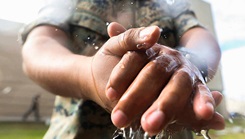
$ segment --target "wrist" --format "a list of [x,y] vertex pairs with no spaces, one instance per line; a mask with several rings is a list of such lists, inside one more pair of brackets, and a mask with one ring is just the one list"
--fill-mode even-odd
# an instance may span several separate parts
[[79,54],[80,60],[74,65],[78,66],[77,69],[75,76],[76,76],[80,93],[83,99],[88,100],[90,100],[96,103],[101,106],[103,106],[103,104],[97,92],[98,92],[96,85],[95,86],[94,76],[91,69],[92,65],[93,57],[81,56]]
[[209,81],[208,80],[208,66],[206,60],[200,57],[196,54],[190,50],[184,47],[178,47],[177,50],[187,59],[194,65],[195,65],[200,72],[205,82]]

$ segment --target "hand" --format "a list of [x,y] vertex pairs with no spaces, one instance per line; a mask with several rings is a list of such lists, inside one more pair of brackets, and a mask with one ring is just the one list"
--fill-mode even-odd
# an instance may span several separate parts
[[[160,35],[160,30],[158,27],[154,26],[143,28],[130,29],[126,31],[122,26],[116,23],[111,23],[108,28],[108,32],[111,37],[100,49],[95,55],[92,60],[91,69],[91,74],[93,78],[93,84],[92,82],[91,92],[96,92],[97,96],[90,98],[109,111],[111,111],[115,104],[109,100],[106,96],[105,91],[106,84],[107,84],[113,68],[116,66],[118,67],[122,63],[118,63],[122,58],[127,56],[129,51],[134,51],[139,50],[138,57],[145,57],[140,61],[143,63],[138,63],[134,70],[137,71],[143,67],[149,60],[145,54],[145,50],[153,46],[157,41]],[[132,74],[126,76],[130,79],[135,78],[135,74],[133,71]],[[132,82],[130,80],[129,84]]]
[[[204,82],[200,73],[197,68],[178,52],[177,51],[161,45],[156,45],[144,52],[140,51],[141,52],[136,51],[125,54],[119,63],[113,70],[110,79],[106,89],[107,89],[106,96],[116,105],[112,113],[112,122],[118,127],[128,126],[134,119],[142,115],[141,120],[141,125],[145,131],[153,135],[158,133],[162,129],[175,121],[175,124],[170,125],[171,130],[179,130],[176,128],[190,128],[194,130],[199,130],[205,128],[222,129],[224,126],[224,120],[222,116],[215,112],[214,108],[218,105],[222,98],[222,95],[218,92],[210,92]],[[152,60],[147,63],[150,57]]]

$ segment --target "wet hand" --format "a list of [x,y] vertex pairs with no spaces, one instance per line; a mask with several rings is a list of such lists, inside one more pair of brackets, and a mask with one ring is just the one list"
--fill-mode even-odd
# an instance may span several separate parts
[[[89,98],[91,99],[109,111],[111,111],[115,104],[107,98],[105,92],[105,88],[110,76],[113,69],[118,63],[125,54],[127,55],[129,51],[134,51],[138,50],[143,52],[139,52],[139,57],[141,57],[141,53],[145,56],[144,50],[145,50],[153,46],[157,41],[160,35],[160,30],[157,26],[153,26],[145,28],[138,28],[126,30],[120,25],[116,23],[111,23],[108,28],[108,32],[111,37],[100,49],[92,58],[91,70],[91,74],[93,82],[91,86],[91,90],[94,94],[93,98]],[[149,61],[146,56],[142,59],[142,63],[139,63],[135,70],[137,71],[142,68],[143,68],[145,64]],[[130,78],[131,79],[136,77],[130,77],[128,76],[133,76],[136,74],[132,74],[127,76]],[[122,85],[125,86],[127,85]]]
[[[174,121],[178,121],[183,129],[185,127],[196,129],[206,128],[210,124],[209,128],[219,129],[223,127],[224,124],[223,119],[218,113],[215,113],[216,101],[221,99],[222,95],[218,92],[215,92],[215,98],[212,91],[211,93],[206,86],[200,73],[196,67],[177,51],[161,45],[156,44],[151,48],[144,52],[146,53],[131,52],[125,55],[124,56],[119,63],[113,70],[108,84],[107,85],[107,97],[116,104],[116,105],[112,113],[112,122],[118,127],[123,127],[127,126],[136,118],[142,115],[141,122],[143,129],[150,134],[154,135]],[[138,63],[144,63],[145,57],[152,60],[146,64],[142,69],[137,69]],[[182,116],[184,112],[186,116]]]

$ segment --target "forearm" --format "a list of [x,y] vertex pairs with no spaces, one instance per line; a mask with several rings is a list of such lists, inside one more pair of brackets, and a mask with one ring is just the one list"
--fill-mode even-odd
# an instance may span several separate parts
[[29,77],[40,85],[44,88],[55,94],[63,96],[81,98],[86,98],[90,97],[88,84],[90,79],[88,75],[90,71],[89,66],[90,58],[88,57],[77,55],[74,54],[64,47],[67,43],[69,39],[67,37],[63,32],[52,27],[48,27],[39,27],[33,30],[29,35],[24,45],[22,50],[23,60],[23,67],[24,71]]
[[212,34],[206,30],[202,28],[194,28],[192,29],[191,29],[184,34],[181,39],[181,45],[184,46],[192,51],[201,58],[205,60],[207,62],[208,70],[208,78],[211,79],[214,75],[218,67],[220,61],[221,55],[220,47],[219,46],[216,40]]

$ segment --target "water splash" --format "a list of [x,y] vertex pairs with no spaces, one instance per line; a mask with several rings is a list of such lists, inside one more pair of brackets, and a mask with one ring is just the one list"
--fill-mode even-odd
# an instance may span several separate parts
[[[126,128],[117,129],[113,135],[113,138],[111,139],[172,139],[174,133],[169,130],[163,130],[155,136],[152,137],[147,134],[148,133],[143,130],[140,125],[136,130],[133,126],[131,126]],[[195,132],[196,136],[203,136],[204,139],[211,139],[211,137],[209,135],[209,131],[208,129],[206,130],[201,130],[197,132]]]
[[136,128],[133,126],[132,126],[125,128],[117,129],[113,135],[112,139],[172,139],[172,135],[170,131],[169,133],[163,130],[158,134],[156,136],[152,136],[154,137],[148,135],[148,133],[143,130],[141,126],[140,126]]
[[203,136],[204,138],[205,139],[211,139],[208,133],[210,131],[208,130],[202,130],[198,132],[196,132],[197,137],[198,136]]

